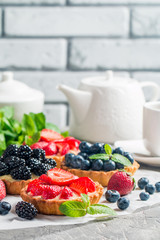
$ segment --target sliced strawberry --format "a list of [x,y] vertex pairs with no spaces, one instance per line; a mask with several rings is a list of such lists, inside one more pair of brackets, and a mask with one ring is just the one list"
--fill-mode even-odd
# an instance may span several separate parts
[[48,144],[48,142],[42,141],[40,142],[38,142],[31,145],[30,148],[33,149],[39,148],[44,149]]
[[47,185],[42,185],[38,184],[40,185],[36,184],[38,185],[33,185],[31,189],[30,188],[30,193],[34,196],[38,196],[42,195],[43,192],[46,186]]
[[80,141],[76,139],[69,139],[70,140],[67,140],[68,145],[69,144],[71,150],[73,150],[75,147],[78,151],[79,147]]
[[90,178],[86,177],[81,177],[79,178],[69,185],[70,188],[79,194],[83,193],[87,194],[89,192],[94,192],[96,190],[95,185],[95,184]]
[[0,182],[0,200],[1,200],[6,197],[6,188],[4,183],[1,179]]
[[60,155],[64,156],[63,155],[67,154],[70,149],[69,145],[67,143],[63,142],[61,143],[56,143],[56,144],[58,151],[60,154]]
[[43,141],[47,141],[48,142],[60,139],[61,139],[65,138],[60,134],[50,129],[43,129],[41,132],[40,139]]
[[54,183],[54,182],[50,177],[45,174],[41,175],[39,178],[40,180],[45,182],[45,183],[49,185],[53,185]]
[[42,198],[45,199],[53,199],[54,198],[60,194],[62,189],[61,188],[60,186],[54,185],[52,186],[46,186],[46,187],[43,192],[42,194]]
[[62,191],[60,195],[60,199],[68,199],[73,196],[73,192],[69,187],[65,186]]
[[54,185],[55,184],[61,186],[69,185],[71,183],[76,179],[77,179],[79,178],[71,173],[59,168],[55,168],[50,170],[47,172],[47,174],[52,180]]
[[47,143],[49,144],[42,149],[45,150],[46,155],[53,155],[57,153],[57,148],[55,143],[53,142],[49,142],[51,143]]
[[44,181],[40,179],[36,179],[32,181],[28,184],[27,192],[30,192],[33,186],[37,186],[41,184],[46,184],[45,181]]

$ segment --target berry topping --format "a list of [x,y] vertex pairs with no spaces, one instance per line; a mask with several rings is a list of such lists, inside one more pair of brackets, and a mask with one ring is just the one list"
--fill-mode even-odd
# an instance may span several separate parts
[[91,144],[87,142],[83,141],[82,141],[79,146],[80,151],[84,153],[90,153],[90,150]]
[[115,190],[119,192],[121,196],[124,195],[125,195],[129,193],[133,190],[134,186],[134,181],[132,177],[130,175],[123,171],[119,171],[117,172],[113,175],[112,176],[109,181],[107,189],[110,190]]
[[52,130],[48,129],[43,129],[41,132],[41,136],[40,137],[41,141],[45,141],[48,142],[60,139],[61,139],[65,138],[60,134]]
[[80,152],[77,154],[81,156],[85,159],[88,159],[88,154],[87,153]]
[[6,188],[4,183],[1,179],[0,182],[0,201],[4,198],[6,197]]
[[134,160],[133,156],[128,152],[124,152],[123,156],[124,155],[127,159],[128,157],[128,159],[133,165]]
[[160,192],[160,182],[157,182],[155,185],[156,191],[159,192]]
[[45,174],[42,175],[38,178],[43,181],[47,184],[50,185],[54,184],[54,182],[50,177]]
[[7,175],[9,173],[7,165],[3,162],[0,162],[0,176],[5,175]]
[[84,160],[84,158],[83,157],[79,155],[75,155],[73,159],[72,160],[70,166],[71,164],[71,167],[78,169],[79,168],[80,170],[81,166],[81,165]]
[[65,165],[69,167],[71,163],[71,162],[75,155],[71,153],[67,153],[65,156]]
[[120,195],[118,191],[114,190],[107,190],[105,193],[105,197],[108,202],[110,202],[115,203],[120,197]]
[[3,154],[3,158],[5,159],[6,157],[13,156],[18,156],[18,149],[17,145],[11,144],[13,145],[9,145],[6,149]]
[[85,160],[85,158],[81,165],[81,169],[84,170],[89,170],[91,166],[91,162],[89,160]]
[[112,171],[116,169],[116,165],[114,161],[110,160],[106,160],[105,162],[104,160],[103,167],[104,171]]
[[24,218],[30,220],[34,218],[37,214],[38,211],[37,210],[31,203],[20,201],[22,202],[18,202],[16,205],[15,209],[16,213],[20,218]]
[[101,152],[102,146],[100,143],[97,143],[93,144],[90,148],[90,154],[96,154]]
[[94,192],[96,190],[95,185],[95,184],[90,178],[86,177],[82,177],[80,178],[79,178],[69,185],[69,186],[71,189],[79,194],[83,193],[87,194],[89,192]]
[[52,179],[53,183],[54,184],[62,186],[64,185],[68,185],[74,181],[74,180],[78,178],[78,177],[74,175],[71,173],[59,168],[56,168],[49,170],[47,173],[48,176]]
[[48,144],[48,142],[42,141],[41,142],[37,142],[37,143],[31,145],[30,147],[32,150],[35,149],[44,149]]
[[128,199],[124,197],[120,198],[119,198],[117,202],[117,205],[119,209],[124,210],[128,208],[130,203],[129,199]]
[[45,160],[43,160],[43,164],[44,163],[51,165],[52,168],[56,167],[57,164],[55,160],[51,158],[45,158]]
[[149,182],[148,178],[144,177],[143,177],[139,179],[137,185],[138,183],[138,187],[141,189],[144,189],[145,187]]
[[57,153],[57,148],[55,143],[53,142],[49,142],[51,143],[47,143],[49,144],[45,147],[44,148],[46,155],[49,155],[47,156],[52,155],[53,155]]
[[56,144],[58,151],[60,154],[60,155],[64,156],[63,155],[67,154],[70,149],[69,144],[64,142],[60,143],[58,143]]
[[149,193],[150,194],[154,194],[155,190],[155,187],[151,184],[147,184],[145,187],[145,191]]
[[29,158],[31,159],[26,160],[26,165],[32,170],[30,171],[34,171],[34,169],[37,169],[41,163],[42,162],[34,158]]
[[149,193],[145,192],[141,192],[139,195],[141,200],[143,201],[147,201],[148,200],[150,196]]
[[52,186],[47,185],[49,186],[45,186],[43,190],[42,197],[44,199],[52,199],[59,195],[61,191],[62,190],[60,186],[56,185],[50,185]]
[[11,209],[11,207],[10,203],[3,201],[4,202],[0,202],[0,215],[4,215],[8,214]]
[[33,148],[32,157],[37,159],[40,160],[44,160],[45,158],[45,151],[44,150],[39,148],[35,148],[34,150]]
[[31,178],[31,175],[30,168],[29,168],[26,166],[22,166],[15,168],[13,170],[12,169],[10,173],[13,179],[18,180],[22,180],[20,179],[27,180]]
[[69,187],[65,186],[62,191],[60,195],[60,199],[68,199],[73,196],[73,192],[72,191]]
[[120,163],[117,162],[116,165],[116,169],[124,169],[124,165]]
[[52,169],[52,166],[48,164],[44,163],[40,163],[34,170],[33,168],[33,173],[38,176],[41,176],[42,174],[46,174],[48,170]]
[[103,169],[103,161],[101,159],[97,159],[93,161],[91,167],[92,170],[99,171]]
[[21,145],[18,150],[18,157],[26,160],[30,158],[32,156],[32,152],[31,148],[27,145]]
[[[33,180],[28,184],[27,191],[28,192],[30,192],[32,188],[32,187],[41,185],[42,184],[46,184],[44,180],[43,182],[43,179],[39,179],[41,178],[38,179]],[[44,175],[40,176],[42,177]],[[45,174],[45,176],[46,176],[46,175]]]
[[112,153],[115,154],[115,153],[123,155],[124,153],[124,152],[123,148],[119,147],[117,148],[115,148]]
[[24,166],[25,164],[25,160],[24,159],[20,159],[20,158],[15,156],[12,156],[8,157],[4,159],[4,163],[8,166],[9,170],[11,170],[15,168],[20,166]]

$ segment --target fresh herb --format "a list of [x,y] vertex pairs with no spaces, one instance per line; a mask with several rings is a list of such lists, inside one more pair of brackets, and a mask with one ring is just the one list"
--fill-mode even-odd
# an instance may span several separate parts
[[100,204],[96,204],[90,205],[90,200],[87,194],[81,194],[81,198],[82,202],[78,201],[67,201],[61,204],[59,208],[60,211],[65,215],[71,217],[81,217],[86,215],[87,213],[91,215],[98,214],[104,214],[108,216],[113,216],[117,215],[115,211],[107,206],[105,205]]
[[24,114],[21,122],[18,121],[14,119],[14,109],[11,107],[6,106],[0,109],[0,155],[2,155],[4,150],[5,150],[8,145],[13,144],[21,145],[25,142],[29,146],[36,142],[38,142],[40,138],[40,134],[41,130],[45,128],[54,130],[55,131],[59,133],[60,133],[60,129],[55,125],[51,123],[47,123],[46,120],[45,116],[43,113],[39,113],[35,114],[35,113]]
[[129,158],[124,157],[123,155],[115,153],[116,154],[112,154],[112,148],[109,146],[111,145],[105,144],[104,148],[106,153],[102,154],[95,154],[90,156],[89,159],[94,159],[92,160],[96,159],[107,160],[111,159],[113,161],[117,163],[119,163],[123,165],[128,167],[132,165],[131,162],[127,159]]

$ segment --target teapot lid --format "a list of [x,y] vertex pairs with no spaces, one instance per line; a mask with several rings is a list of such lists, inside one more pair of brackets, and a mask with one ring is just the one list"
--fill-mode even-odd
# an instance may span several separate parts
[[34,100],[38,98],[44,97],[44,95],[42,92],[31,88],[25,84],[19,81],[13,79],[13,73],[11,72],[3,72],[2,74],[2,78],[0,84],[0,102],[10,103],[23,101]]
[[119,86],[128,84],[133,83],[137,83],[137,81],[133,79],[125,77],[114,76],[114,73],[113,72],[109,70],[110,71],[106,71],[106,75],[104,76],[89,77],[89,78],[82,79],[81,83],[86,85],[93,86],[103,87],[108,86],[117,86],[117,85]]

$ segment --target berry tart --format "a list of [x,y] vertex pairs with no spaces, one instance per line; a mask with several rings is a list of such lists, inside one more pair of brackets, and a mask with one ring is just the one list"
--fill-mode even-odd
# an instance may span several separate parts
[[40,141],[31,145],[31,149],[41,148],[42,149],[45,151],[46,155],[47,158],[51,158],[55,160],[57,164],[57,168],[58,166],[60,169],[61,164],[64,159],[65,154],[70,153],[77,154],[79,150],[79,147],[80,141],[76,139],[73,137],[65,137],[65,138],[60,134],[52,130],[48,129],[43,129],[41,132]]
[[90,204],[94,204],[98,203],[103,194],[103,187],[97,182],[93,182],[90,178],[86,177],[78,177],[66,171],[59,168],[55,168],[48,171],[47,174],[48,175],[44,174],[37,179],[30,182],[26,187],[22,189],[20,194],[22,199],[26,202],[33,204],[39,213],[45,214],[64,215],[60,212],[59,208],[61,204],[69,200],[81,201],[81,193],[84,193],[88,195],[90,199]]
[[21,189],[27,185],[32,179],[36,179],[37,178],[41,175],[47,173],[48,170],[54,168],[56,165],[56,161],[53,159],[46,158],[45,153],[45,151],[41,149],[33,149],[33,150],[27,145],[22,145],[19,147],[16,145],[9,145],[5,151],[4,151],[3,155],[0,159],[0,179],[4,181],[6,188],[8,194],[20,194]]
[[77,155],[70,153],[66,154],[64,162],[62,162],[61,168],[66,170],[80,177],[88,177],[95,181],[99,182],[102,186],[107,186],[109,181],[109,180],[114,173],[120,169],[124,169],[124,170],[132,175],[136,172],[140,165],[135,161],[130,153],[126,152],[121,148],[112,149],[111,145],[98,143],[92,144],[84,141],[80,143],[79,147],[80,151]]

